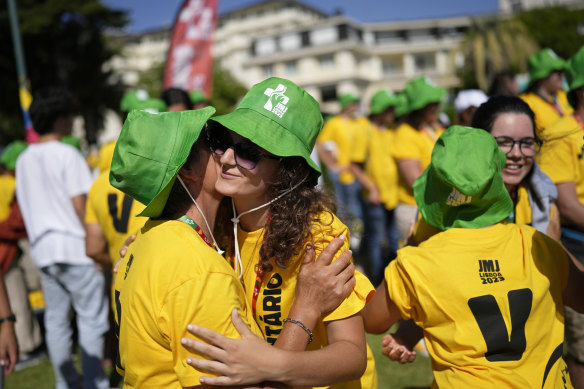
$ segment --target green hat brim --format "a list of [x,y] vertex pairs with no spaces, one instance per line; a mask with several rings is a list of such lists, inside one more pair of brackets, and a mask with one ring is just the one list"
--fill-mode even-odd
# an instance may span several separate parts
[[220,124],[243,137],[250,139],[255,144],[267,151],[277,156],[283,157],[298,156],[303,158],[308,164],[312,168],[319,174],[321,174],[320,169],[310,156],[312,151],[307,149],[301,140],[292,133],[288,131],[275,121],[263,115],[252,109],[243,108],[239,108],[231,113],[214,117],[210,119]]
[[565,74],[566,80],[568,84],[568,90],[571,91],[578,88],[584,86],[584,46],[578,50],[578,52],[567,61],[565,69]]
[[566,66],[566,61],[561,58],[557,57],[558,58],[549,58],[547,63],[543,65],[537,66],[532,66],[529,73],[530,75],[530,84],[538,80],[543,79],[547,77],[554,71],[564,71]]
[[447,92],[447,90],[443,88],[430,86],[424,91],[419,93],[419,94],[410,100],[408,97],[408,104],[406,113],[410,113],[423,108],[429,104],[434,103],[440,103],[443,97]]
[[[140,126],[136,125],[132,130],[124,128],[116,145],[110,173],[110,183],[114,186],[146,206],[139,216],[152,217],[158,217],[162,214],[178,172],[186,162],[193,145],[199,137],[206,122],[216,112],[212,106],[197,110],[152,114],[142,111],[132,111],[123,127],[132,125],[132,121],[142,117],[148,120],[160,120],[161,123],[149,128],[150,133],[140,133]],[[175,129],[165,127],[165,116],[180,117]],[[168,146],[164,153],[164,145]]]

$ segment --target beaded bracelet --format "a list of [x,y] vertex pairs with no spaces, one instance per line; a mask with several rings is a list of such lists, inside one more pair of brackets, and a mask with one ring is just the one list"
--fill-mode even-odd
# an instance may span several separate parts
[[0,324],[4,323],[5,322],[16,322],[16,316],[13,314],[10,315],[5,317],[0,318]]
[[284,318],[283,323],[290,322],[295,324],[302,328],[309,336],[308,344],[310,344],[313,340],[313,335],[312,331],[305,326],[302,322],[289,317],[285,319]]

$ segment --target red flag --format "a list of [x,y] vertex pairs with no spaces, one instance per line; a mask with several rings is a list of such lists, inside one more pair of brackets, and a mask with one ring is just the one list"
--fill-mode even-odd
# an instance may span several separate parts
[[207,97],[211,96],[212,87],[213,61],[211,54],[212,37],[217,21],[217,6],[218,0],[185,0],[178,13],[172,32],[171,43],[169,48],[164,77],[164,88],[177,87],[189,91],[196,89],[203,91]]

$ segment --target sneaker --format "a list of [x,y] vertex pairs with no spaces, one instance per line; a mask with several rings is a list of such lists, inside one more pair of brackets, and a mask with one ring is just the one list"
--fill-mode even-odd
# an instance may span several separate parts
[[38,352],[25,353],[21,354],[17,363],[14,369],[15,371],[19,371],[29,367],[35,366],[39,364],[43,359],[47,357],[46,353],[43,351],[36,351]]

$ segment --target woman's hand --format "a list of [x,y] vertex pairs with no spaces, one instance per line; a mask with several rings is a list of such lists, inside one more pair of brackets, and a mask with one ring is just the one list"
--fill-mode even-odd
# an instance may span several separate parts
[[113,270],[113,274],[116,275],[118,271],[118,269],[122,259],[124,258],[130,245],[134,242],[136,238],[136,234],[132,234],[125,240],[124,245],[119,251],[120,257],[116,263]]
[[207,343],[188,338],[182,338],[181,343],[188,350],[208,357],[213,360],[200,359],[193,357],[186,358],[186,362],[195,369],[205,371],[220,375],[216,377],[205,376],[200,378],[200,382],[207,385],[226,386],[231,386],[255,384],[266,381],[275,381],[274,372],[279,371],[276,367],[281,358],[282,351],[270,345],[251,331],[239,316],[235,308],[231,315],[232,322],[241,336],[241,339],[232,339],[206,328],[191,324],[186,328],[190,333],[208,342]]
[[390,360],[396,361],[402,364],[410,363],[414,361],[416,357],[416,351],[410,350],[403,340],[398,336],[394,334],[386,334],[382,339],[382,354],[387,356]]
[[337,307],[353,289],[356,283],[354,275],[355,267],[351,262],[352,252],[347,250],[341,254],[337,260],[331,263],[338,250],[342,247],[345,237],[341,235],[331,241],[318,257],[314,260],[315,253],[313,247],[307,247],[302,266],[298,275],[295,293],[295,304],[305,309],[317,310],[318,318]]
[[18,345],[15,333],[13,322],[5,322],[0,325],[0,365],[4,366],[4,374],[9,375],[12,373],[18,358]]

